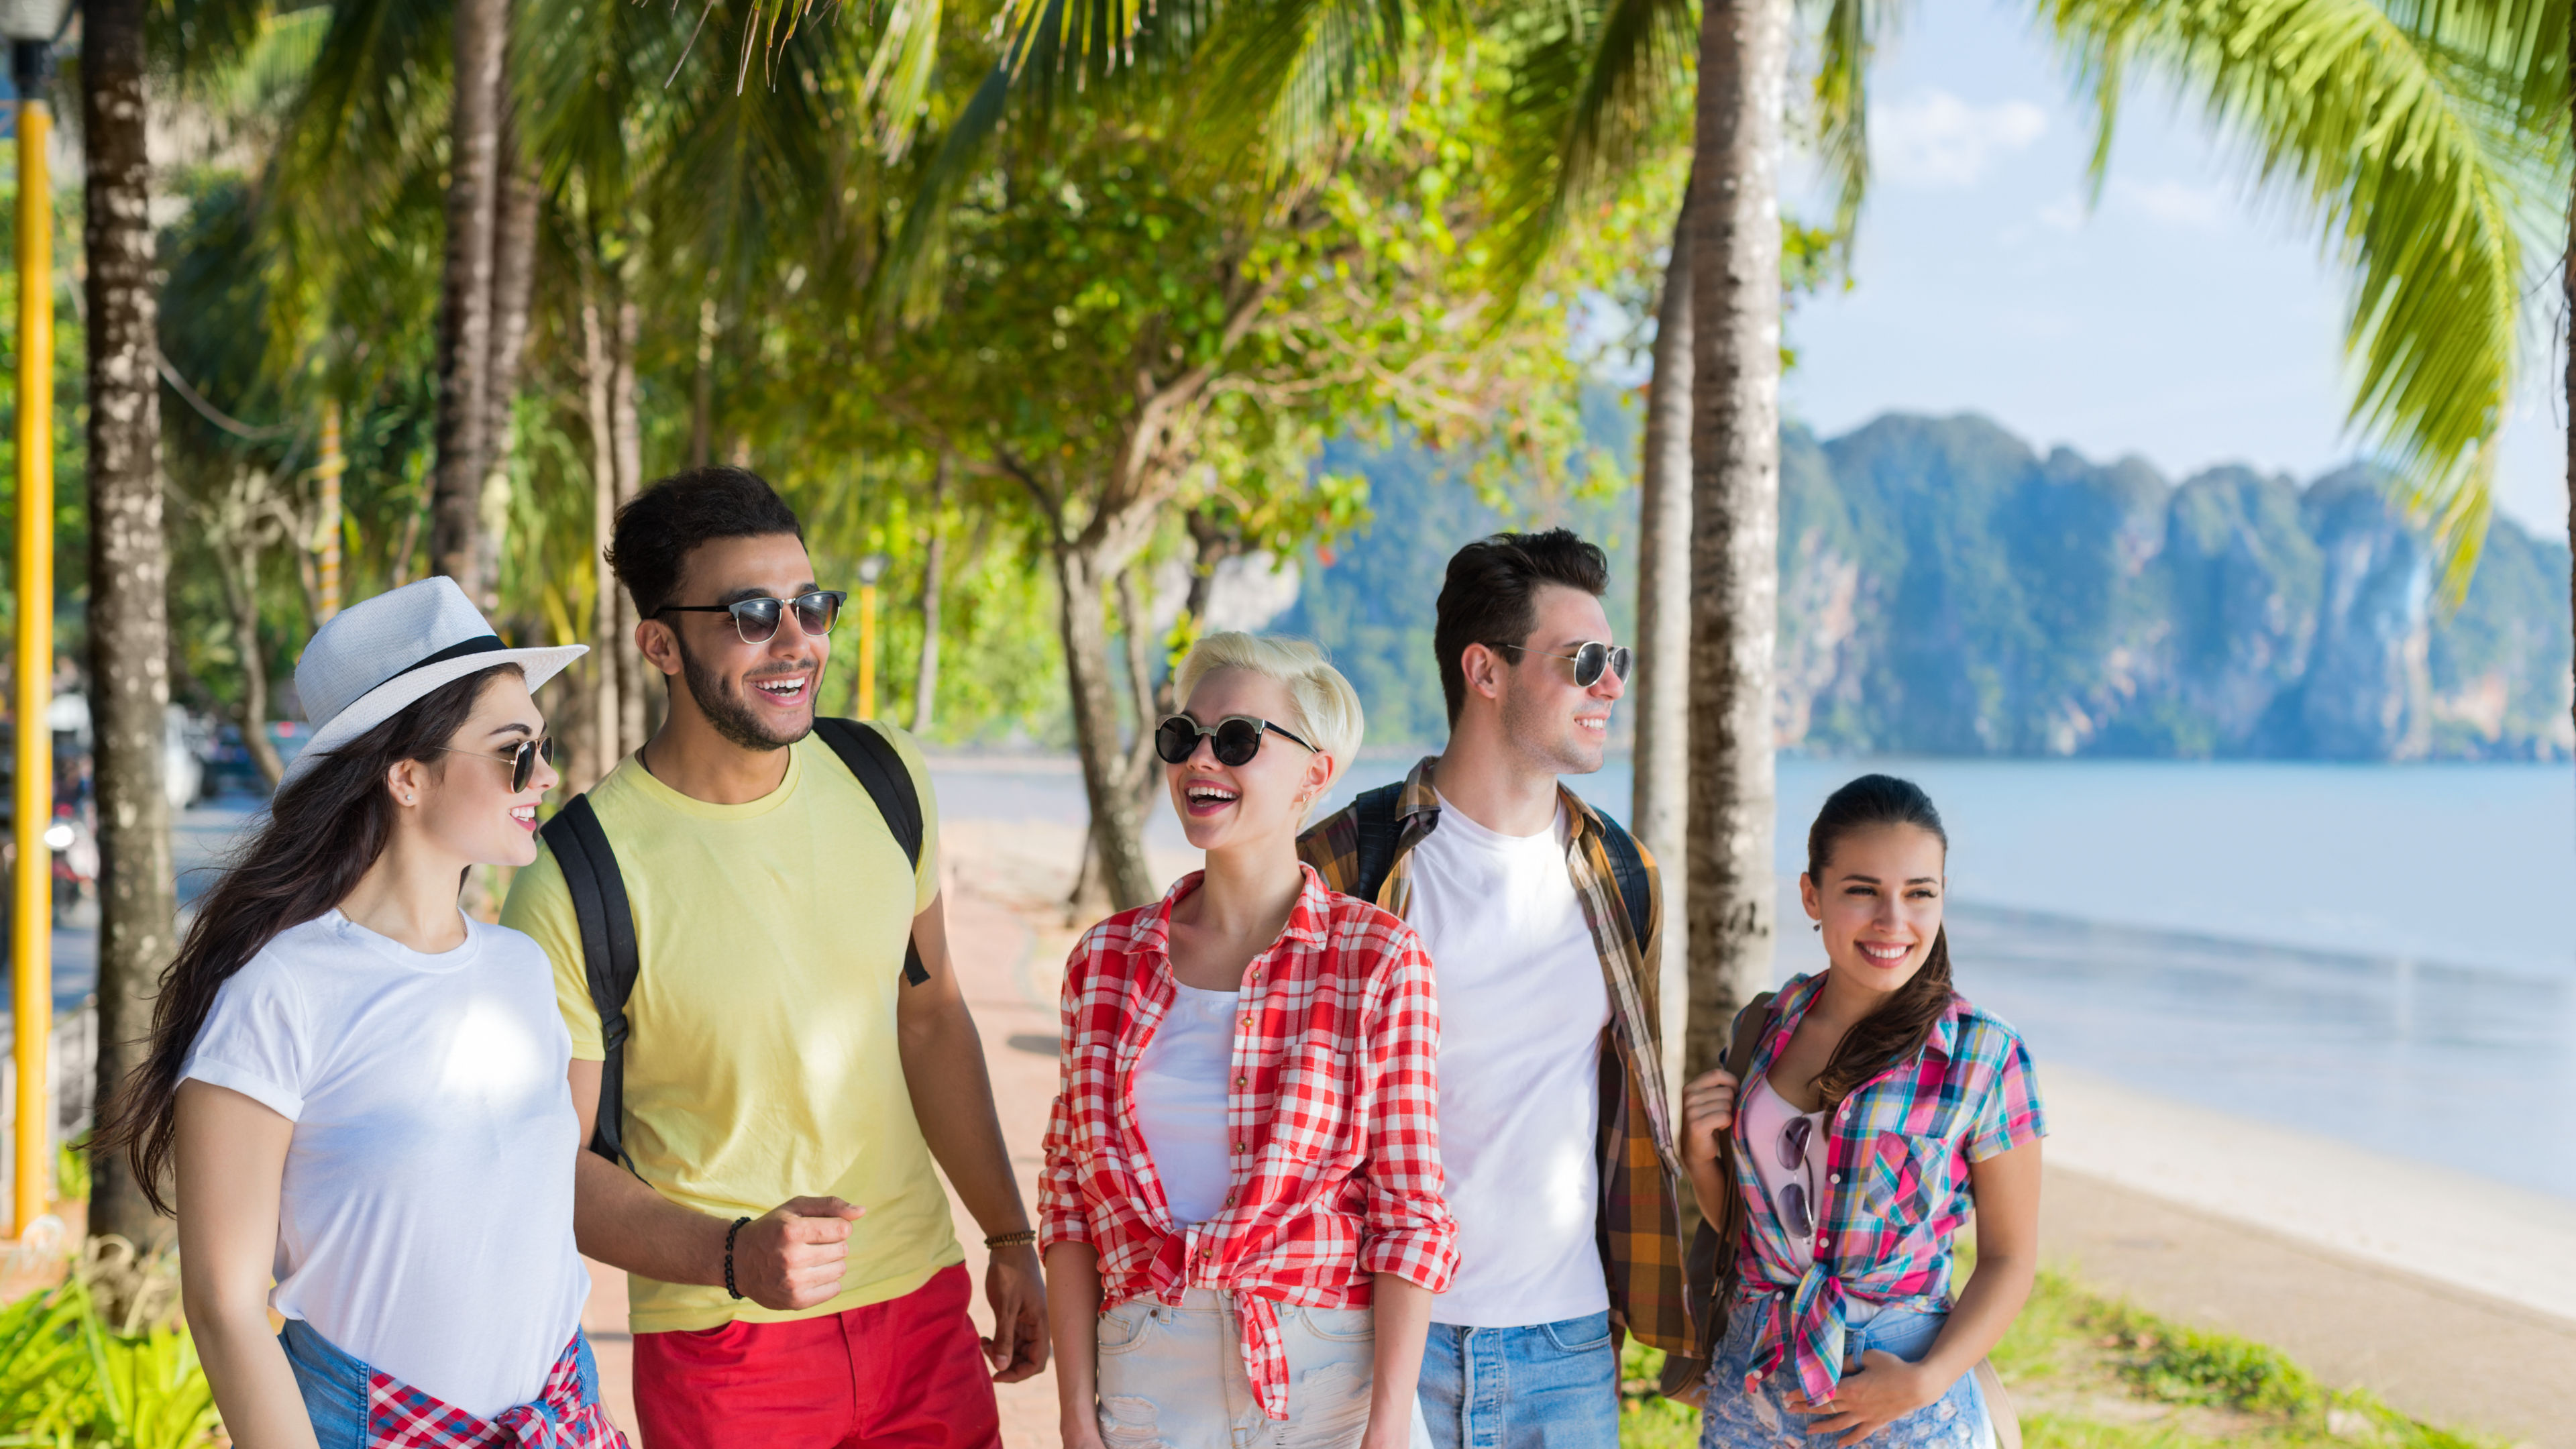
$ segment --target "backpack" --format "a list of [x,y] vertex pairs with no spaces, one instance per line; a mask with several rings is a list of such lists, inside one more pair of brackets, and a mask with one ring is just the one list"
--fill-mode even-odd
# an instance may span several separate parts
[[[616,858],[585,792],[568,800],[538,832],[561,868],[576,915],[590,997],[600,1017],[604,1054],[596,1123],[589,1150],[634,1171],[622,1143],[622,1055],[630,1030],[625,1009],[641,969],[631,907]],[[920,863],[924,823],[911,774],[887,737],[853,719],[816,718],[813,732],[825,741],[865,789],[915,871]],[[908,939],[903,979],[916,986],[930,979],[916,943]]]
[[[1356,837],[1355,872],[1348,894],[1374,904],[1394,861],[1400,830],[1396,807],[1405,784],[1401,780],[1358,794],[1353,804]],[[1595,810],[1613,877],[1614,888],[1629,918],[1633,937],[1641,951],[1647,946],[1651,925],[1652,891],[1643,855],[1627,831],[1607,814]]]

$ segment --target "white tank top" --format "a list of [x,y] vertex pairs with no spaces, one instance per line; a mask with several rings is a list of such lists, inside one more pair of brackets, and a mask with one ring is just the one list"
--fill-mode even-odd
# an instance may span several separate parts
[[1175,1226],[1209,1221],[1222,1211],[1231,1186],[1231,1158],[1228,1150],[1227,1113],[1238,992],[1204,990],[1174,982],[1176,997],[1139,1058],[1133,1085],[1138,1124],[1148,1156],[1162,1182]]
[[1818,1187],[1827,1181],[1827,1148],[1824,1112],[1800,1113],[1769,1085],[1767,1074],[1757,1074],[1743,1096],[1746,1145],[1770,1212],[1788,1242],[1792,1264],[1801,1271],[1813,1265]]

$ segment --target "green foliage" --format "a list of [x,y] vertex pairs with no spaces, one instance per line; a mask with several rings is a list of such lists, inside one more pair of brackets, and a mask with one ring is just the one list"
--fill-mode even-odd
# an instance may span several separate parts
[[49,1292],[32,1294],[0,1309],[0,1445],[46,1446],[50,1449],[195,1449],[216,1443],[218,1420],[210,1389],[185,1329],[162,1326],[134,1336],[110,1331],[90,1294],[77,1279]]
[[1699,1442],[1700,1416],[1695,1409],[1663,1399],[1656,1391],[1666,1356],[1662,1351],[1631,1339],[1624,1341],[1619,1370],[1620,1421],[1619,1440],[1622,1449],[1694,1449]]

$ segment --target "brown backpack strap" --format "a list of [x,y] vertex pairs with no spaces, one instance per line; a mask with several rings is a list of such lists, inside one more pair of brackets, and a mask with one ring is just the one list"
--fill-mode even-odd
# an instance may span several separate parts
[[[1701,1204],[1701,1217],[1685,1256],[1685,1300],[1702,1353],[1697,1355],[1672,1354],[1666,1358],[1657,1391],[1677,1403],[1697,1405],[1704,1399],[1706,1376],[1715,1351],[1723,1338],[1734,1295],[1736,1250],[1745,1226],[1746,1207],[1736,1186],[1730,1137],[1722,1141],[1719,1164],[1721,1199],[1717,1204]],[[1742,1083],[1773,1020],[1774,992],[1763,992],[1751,1000],[1736,1016],[1723,1067]],[[1738,1111],[1743,1097],[1739,1084]]]

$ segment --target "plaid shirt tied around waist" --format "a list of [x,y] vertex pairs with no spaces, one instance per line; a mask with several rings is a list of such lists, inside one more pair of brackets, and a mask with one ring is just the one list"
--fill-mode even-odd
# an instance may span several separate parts
[[580,1339],[577,1332],[551,1370],[536,1402],[511,1407],[489,1421],[445,1403],[380,1371],[369,1371],[367,1449],[571,1449],[628,1449],[627,1442],[598,1402],[585,1402],[581,1384]]
[[[1809,1400],[1830,1399],[1842,1371],[1847,1299],[1946,1311],[1954,1239],[1972,1204],[1970,1166],[2045,1136],[2044,1112],[2031,1055],[2015,1029],[1956,995],[1921,1050],[1856,1089],[1827,1114],[1827,1181],[1816,1185],[1814,1262],[1803,1271],[1794,1265],[1786,1232],[1755,1173],[1743,1113],[1736,1114],[1733,1158],[1739,1187],[1751,1209],[1738,1260],[1743,1299],[1763,1313],[1745,1391],[1788,1363]],[[1822,990],[1825,974],[1796,977],[1779,992],[1771,1023],[1745,1079],[1768,1071]]]
[[1142,1295],[1177,1306],[1192,1287],[1233,1291],[1248,1377],[1270,1419],[1287,1418],[1288,1375],[1275,1306],[1369,1307],[1375,1273],[1394,1273],[1437,1294],[1457,1268],[1456,1229],[1444,1199],[1436,1127],[1438,1018],[1429,960],[1410,927],[1367,903],[1332,893],[1309,867],[1281,937],[1247,966],[1240,993],[1226,1115],[1234,1165],[1225,1209],[1205,1224],[1176,1224],[1137,1122],[1133,1080],[1139,1060],[1176,996],[1168,949],[1171,906],[1200,886],[1200,872],[1182,878],[1159,904],[1116,914],[1091,929],[1071,954],[1063,987],[1061,1078],[1045,1141],[1040,1210],[1041,1250],[1066,1242],[1091,1245],[1098,1256],[1104,1311]]
[[[1651,894],[1647,938],[1637,939],[1603,842],[1608,821],[1562,785],[1558,797],[1574,826],[1567,847],[1567,869],[1589,925],[1612,1008],[1601,1055],[1602,1121],[1594,1143],[1602,1193],[1596,1231],[1614,1317],[1634,1337],[1669,1352],[1704,1356],[1716,1337],[1689,1318],[1677,1183],[1682,1174],[1674,1148],[1674,1115],[1663,1076],[1658,972],[1664,919],[1658,873],[1640,841]],[[1437,756],[1419,761],[1398,793],[1396,853],[1375,902],[1396,916],[1408,915],[1412,901],[1411,850],[1436,828],[1442,807],[1433,781]],[[1359,871],[1356,808],[1347,808],[1308,830],[1299,840],[1302,855],[1334,890],[1350,890]]]

